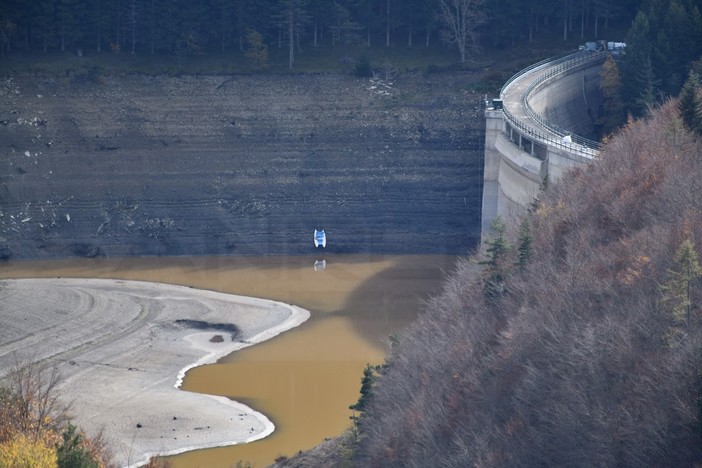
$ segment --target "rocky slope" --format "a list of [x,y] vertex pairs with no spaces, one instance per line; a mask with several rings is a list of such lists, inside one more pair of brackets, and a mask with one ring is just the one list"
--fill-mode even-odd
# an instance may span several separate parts
[[457,73],[405,74],[392,82],[336,75],[275,76],[132,76],[4,77],[0,83],[0,256],[7,258],[48,258],[72,256],[189,255],[231,254],[242,255],[303,254],[313,250],[312,233],[315,228],[327,230],[328,250],[338,252],[407,253],[465,253],[478,242],[481,197],[483,120],[478,96],[464,90],[470,76]]

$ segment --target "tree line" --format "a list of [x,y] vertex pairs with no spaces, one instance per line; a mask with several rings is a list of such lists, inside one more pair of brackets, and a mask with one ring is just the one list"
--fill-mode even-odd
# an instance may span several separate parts
[[556,33],[564,39],[600,37],[612,22],[628,22],[642,0],[423,0],[205,0],[196,2],[180,0],[5,0],[0,5],[0,51],[4,54],[36,51],[105,52],[140,54],[196,54],[208,52],[245,51],[247,34],[254,30],[268,46],[287,48],[292,65],[296,53],[308,47],[363,45],[370,47],[425,47],[438,43],[456,46],[462,60],[466,60],[473,48],[483,45],[501,47],[534,40],[543,32]]

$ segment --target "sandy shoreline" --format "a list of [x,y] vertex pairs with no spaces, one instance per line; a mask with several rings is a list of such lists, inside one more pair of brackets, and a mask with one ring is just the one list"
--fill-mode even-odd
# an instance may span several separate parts
[[[91,435],[102,430],[118,466],[137,466],[155,454],[173,454],[200,448],[229,445],[256,440],[271,433],[275,427],[266,417],[244,405],[225,398],[182,391],[178,388],[187,369],[212,362],[236,350],[270,338],[307,320],[309,312],[297,307],[277,302],[165,284],[134,281],[91,279],[56,279],[3,280],[0,287],[0,379],[14,366],[15,358],[40,360],[57,366],[62,376],[59,392],[72,402],[72,413],[76,423]],[[181,320],[197,320],[212,324],[233,323],[241,330],[235,340],[224,330],[193,328],[192,324]],[[222,336],[223,342],[209,341],[216,335]]]

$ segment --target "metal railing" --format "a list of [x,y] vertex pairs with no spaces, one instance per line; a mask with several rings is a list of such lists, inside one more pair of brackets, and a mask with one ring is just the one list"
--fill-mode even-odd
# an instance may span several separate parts
[[564,141],[563,138],[555,138],[551,135],[537,130],[525,124],[514,116],[504,107],[503,112],[509,124],[524,136],[552,147],[563,149],[569,152],[580,154],[588,158],[594,158],[599,152],[595,149],[584,146],[577,143]]
[[545,144],[579,154],[589,158],[595,157],[601,145],[597,142],[571,133],[552,123],[534,111],[529,102],[529,95],[541,85],[557,75],[589,66],[594,63],[605,60],[606,52],[577,52],[562,57],[550,58],[532,65],[514,75],[505,83],[500,93],[501,98],[509,86],[517,79],[539,68],[550,66],[547,72],[540,75],[530,85],[521,97],[522,102],[528,116],[541,127],[546,129],[553,134],[550,134],[536,130],[517,118],[504,107],[503,112],[509,124],[525,136],[534,138]]
[[566,60],[570,57],[577,54],[573,53],[565,56],[556,56],[547,58],[531,65],[519,71],[510,77],[505,83],[501,89],[500,96],[504,94],[507,89],[512,83],[514,81],[520,77],[529,73],[530,72],[543,67],[549,64],[555,64]]

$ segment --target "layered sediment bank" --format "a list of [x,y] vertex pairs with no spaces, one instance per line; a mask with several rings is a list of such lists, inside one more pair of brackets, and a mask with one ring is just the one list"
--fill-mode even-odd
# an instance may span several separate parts
[[329,74],[294,75],[180,76],[16,76],[0,78],[0,258],[115,257],[153,255],[298,255],[313,252],[313,229],[324,229],[330,239],[326,249],[338,253],[392,253],[465,254],[478,243],[480,232],[484,119],[479,107],[482,96],[468,89],[475,77],[468,72],[410,73],[384,80]]
[[57,391],[64,403],[70,403],[75,422],[91,436],[103,431],[110,451],[119,466],[133,466],[156,454],[172,454],[199,448],[236,444],[262,438],[274,430],[273,425],[264,415],[227,398],[181,391],[177,388],[187,368],[212,362],[236,350],[267,339],[304,322],[310,315],[306,310],[282,303],[164,284],[133,281],[88,279],[24,279],[3,281],[0,290],[0,376],[6,376],[17,363],[37,361],[48,367],[56,366],[62,377]]

